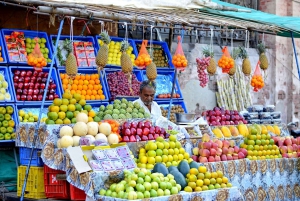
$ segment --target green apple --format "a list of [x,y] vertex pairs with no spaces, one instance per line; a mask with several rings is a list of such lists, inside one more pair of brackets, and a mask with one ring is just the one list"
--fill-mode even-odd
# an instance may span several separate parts
[[177,187],[172,187],[171,192],[172,195],[178,194],[179,191]]
[[160,189],[157,190],[157,195],[160,196],[164,196],[164,190]]
[[105,196],[111,196],[112,192],[111,190],[107,190]]
[[157,197],[157,194],[156,190],[152,189],[150,191],[150,197]]
[[128,198],[129,200],[133,200],[137,199],[137,193],[134,191],[132,191],[128,193]]
[[164,194],[165,196],[169,196],[171,193],[169,189],[165,189]]
[[144,198],[150,198],[150,192],[149,191],[145,191],[144,194]]
[[142,192],[142,194],[145,190],[145,188],[143,184],[137,184],[136,188],[138,192]]
[[139,172],[138,175],[139,178],[145,178],[145,173],[143,172]]
[[126,192],[128,193],[135,190],[134,189],[134,188],[130,186],[126,188]]
[[[121,183],[120,183],[116,185],[115,190],[118,194],[120,191],[124,191],[124,189],[125,189],[123,184]],[[122,195],[122,197],[123,197],[123,196]]]
[[113,192],[114,191],[115,191],[117,184],[116,185],[115,183],[111,185],[109,189]]
[[144,179],[144,182],[151,182],[151,177],[147,175],[146,175]]
[[131,187],[135,187],[136,185],[136,181],[132,180],[129,182],[129,184]]
[[119,191],[117,194],[117,198],[123,198],[125,193],[123,192],[125,191]]
[[101,189],[99,192],[100,195],[104,196],[106,194],[106,190],[105,189]]
[[144,184],[143,184],[145,188],[146,191],[150,191],[152,187],[150,183],[148,182],[144,182]]
[[117,197],[117,193],[116,192],[112,192],[111,194],[111,198],[112,197],[116,198]]
[[[182,188],[180,184],[176,184],[176,186],[179,192]],[[172,188],[173,188],[173,187],[172,186]],[[172,189],[171,188],[171,190],[172,190]]]
[[139,177],[137,181],[138,184],[143,184],[144,183],[144,179],[141,177]]
[[164,190],[168,187],[167,186],[166,182],[161,182],[159,185],[160,189]]
[[[157,190],[159,185],[158,184],[157,182],[151,182],[152,189]],[[151,194],[151,191],[150,192]]]
[[137,199],[144,199],[144,194],[141,192],[137,192]]

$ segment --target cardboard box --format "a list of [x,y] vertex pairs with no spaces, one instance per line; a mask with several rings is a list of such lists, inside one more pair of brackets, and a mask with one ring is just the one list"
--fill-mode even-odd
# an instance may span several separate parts
[[86,54],[84,50],[76,50],[75,53],[76,58],[79,59],[86,59]]
[[86,57],[87,59],[94,58],[95,58],[95,55],[94,50],[86,50]]
[[88,67],[88,63],[86,58],[83,59],[77,58],[77,63],[78,67]]

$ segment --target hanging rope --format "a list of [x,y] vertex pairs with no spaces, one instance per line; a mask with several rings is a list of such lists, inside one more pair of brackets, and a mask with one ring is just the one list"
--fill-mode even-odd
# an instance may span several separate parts
[[150,47],[149,54],[150,52],[150,57],[153,61],[153,32],[152,34],[154,26],[152,24],[150,27]]
[[210,48],[209,46],[210,50],[209,48],[210,51],[210,55],[213,51],[213,41],[214,33],[213,28],[210,28],[211,32],[210,43]]
[[157,36],[159,41],[162,41],[162,37],[161,36],[158,28],[155,28],[156,32],[157,32]]

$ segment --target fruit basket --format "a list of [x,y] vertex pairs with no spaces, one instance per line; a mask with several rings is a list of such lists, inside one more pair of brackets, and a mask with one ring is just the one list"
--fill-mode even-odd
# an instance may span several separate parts
[[[170,121],[174,122],[174,123],[176,122],[176,118],[175,113],[187,113],[187,109],[184,102],[182,101],[178,101],[174,100],[173,102],[172,100],[172,107],[170,117]],[[158,105],[161,107],[162,113],[163,116],[166,117],[168,116],[169,101],[165,100],[163,101],[157,101]]]
[[[136,86],[135,90],[134,88],[135,94],[134,96],[124,95],[125,91],[126,92],[124,88],[122,89],[118,88],[121,86],[124,87],[124,84],[120,83],[120,80],[116,80],[119,81],[114,83],[110,80],[109,76],[111,76],[108,74],[120,72],[121,74],[121,71],[116,69],[104,69],[104,78],[102,78],[108,82],[106,82],[107,86],[106,85],[108,96],[110,101],[112,101],[117,98],[119,98],[118,99],[123,97],[127,99],[128,100],[135,100],[139,98],[138,96],[139,90],[139,86]],[[135,77],[138,82],[142,82],[143,80],[142,74],[140,70],[134,69],[133,71],[133,75],[135,75],[135,76],[132,76],[132,80]],[[111,89],[114,89],[112,88],[117,89],[117,88],[121,90],[122,90],[123,95],[118,95],[114,97],[111,92]],[[129,89],[128,90],[128,94],[130,94]],[[126,77],[125,80],[123,81],[127,81]],[[111,79],[113,79],[112,77]],[[117,93],[116,91],[115,93]],[[117,84],[119,85],[116,85]]]
[[[78,69],[78,73],[73,82],[74,83],[71,87],[71,91],[76,89],[76,93],[78,93],[85,96],[87,103],[96,102],[108,101],[108,97],[106,79],[103,79],[103,75],[99,80],[98,72],[96,68],[89,68],[85,69]],[[60,86],[61,92],[64,93],[65,89],[68,89],[68,79],[66,78],[62,79],[62,76],[65,77],[66,73],[65,69],[58,69],[59,84]],[[93,76],[84,77],[84,75],[91,75]],[[91,79],[91,78],[95,78],[96,79]]]
[[6,67],[0,67],[0,99],[0,103],[7,102],[14,102],[15,100],[14,94],[14,90],[12,86],[12,82],[10,77],[9,74],[9,69]]
[[[27,54],[31,53],[34,48],[35,44],[34,38],[37,37],[39,38],[39,42],[41,51],[46,59],[47,59],[48,65],[46,66],[50,66],[51,61],[52,57],[52,48],[51,48],[47,33],[45,32],[41,32],[24,30],[6,29],[2,29],[3,40],[4,46],[6,53],[7,59],[7,63],[13,65],[27,65]],[[16,36],[20,40],[15,40]]]
[[[14,104],[10,103],[0,104],[0,124],[1,122],[0,131],[0,145],[2,145],[2,143],[8,143],[14,141],[15,136],[12,136],[13,132],[14,134],[16,130],[16,125],[18,124],[17,111],[17,110]],[[9,111],[8,110],[8,106],[13,109],[13,112]],[[10,114],[10,120],[6,120],[9,119],[9,116],[5,114]],[[1,108],[4,107],[6,108],[5,111]]]
[[[26,104],[22,103],[17,103],[15,107],[16,107],[16,111],[17,121],[18,124],[23,123],[33,123],[38,121],[38,119],[40,108],[41,105],[39,104],[27,103]],[[44,104],[44,108],[42,111],[42,120],[45,120],[46,116],[47,118],[48,107],[49,107],[51,103],[46,103]],[[26,122],[25,120],[26,118]]]
[[[173,70],[158,70],[157,72],[156,85],[157,89],[156,90],[155,99],[153,100],[169,100],[171,96],[173,78],[175,74]],[[178,81],[176,78],[175,87],[174,94],[173,94],[173,99],[180,100],[184,99],[183,98]],[[147,80],[146,71],[144,71],[142,72],[143,76],[143,80]],[[174,97],[175,96],[176,94],[176,97]]]
[[[108,63],[106,66],[110,68],[120,68],[120,59],[117,59],[121,57],[120,47],[121,43],[124,39],[125,38],[114,37],[110,37],[111,41],[111,44],[113,44],[114,49],[112,49],[109,44],[109,56]],[[138,54],[134,41],[130,39],[128,39],[128,42],[132,48],[132,49],[129,50],[128,55],[130,52],[130,56],[132,60],[133,65],[134,65],[134,61]],[[96,38],[96,44],[97,50],[100,50],[102,41],[101,42],[101,38],[98,34],[95,38]],[[114,45],[117,44],[119,45]],[[112,62],[115,61],[117,62]]]
[[[169,50],[168,46],[166,42],[154,41],[152,41],[153,47],[153,60],[156,65],[157,69],[164,69],[162,70],[170,69],[174,69],[174,67],[172,63],[172,57]],[[134,40],[134,43],[135,41],[137,51],[139,51],[140,48],[142,43],[142,40]],[[147,49],[149,53],[150,45],[150,41],[148,41],[148,44]]]
[[1,32],[0,33],[0,64],[4,64],[7,63],[7,56],[6,56],[4,44],[2,39],[3,39]]
[[[25,101],[27,105],[27,103],[40,104],[43,98],[44,90],[46,86],[47,77],[50,70],[49,68],[45,68],[40,72],[34,71],[33,67],[22,67],[18,66],[14,67],[9,67],[10,77],[12,81],[13,90],[14,96],[16,103],[21,103]],[[54,99],[62,96],[59,85],[59,81],[57,75],[56,69],[52,69],[51,78],[49,86],[49,93],[46,99],[46,102],[50,102]]]
[[[91,36],[74,36],[73,38],[74,42],[72,47],[69,42],[71,36],[63,35],[60,38],[58,47],[58,51],[56,59],[57,67],[64,67],[65,65],[64,63],[66,59],[69,50],[70,52],[73,47],[74,51],[74,54],[76,58],[77,62],[77,66],[83,68],[91,67],[95,67],[96,66],[95,62],[95,58],[97,54],[94,38]],[[50,35],[50,40],[52,47],[53,48],[54,48],[56,39],[57,39],[57,35]]]

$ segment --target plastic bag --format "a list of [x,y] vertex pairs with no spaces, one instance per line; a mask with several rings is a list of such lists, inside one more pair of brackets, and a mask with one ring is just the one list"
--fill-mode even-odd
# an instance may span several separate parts
[[253,90],[256,92],[262,88],[264,87],[264,81],[261,73],[260,66],[260,61],[258,61],[254,74],[252,77],[251,82],[251,86],[255,88]]
[[27,61],[28,65],[33,66],[35,70],[40,71],[42,71],[42,68],[46,66],[47,64],[47,60],[46,60],[41,52],[39,44],[37,41],[39,39],[35,38],[36,44],[34,50],[29,55],[27,58]]
[[234,59],[231,57],[227,47],[226,45],[222,50],[223,54],[221,58],[220,58],[218,62],[218,66],[222,68],[222,73],[227,73],[229,72],[231,68],[233,68],[235,64],[234,63]]
[[142,43],[139,53],[139,54],[134,63],[135,63],[136,66],[140,69],[145,69],[152,61],[148,52],[146,48],[147,46],[148,40],[143,40]]
[[188,63],[187,59],[186,58],[182,49],[182,43],[181,38],[182,37],[178,36],[178,43],[177,48],[172,60],[172,63],[175,67],[176,68],[180,70],[181,71],[182,71],[187,67]]

